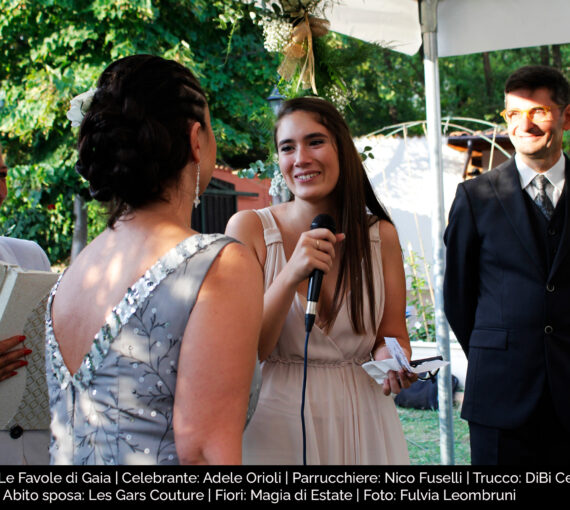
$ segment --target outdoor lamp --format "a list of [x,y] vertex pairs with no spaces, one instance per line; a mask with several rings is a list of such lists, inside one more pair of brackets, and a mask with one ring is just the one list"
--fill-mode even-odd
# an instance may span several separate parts
[[270,96],[266,98],[267,102],[268,102],[275,116],[277,115],[285,97],[282,95],[280,93],[277,86],[274,86]]

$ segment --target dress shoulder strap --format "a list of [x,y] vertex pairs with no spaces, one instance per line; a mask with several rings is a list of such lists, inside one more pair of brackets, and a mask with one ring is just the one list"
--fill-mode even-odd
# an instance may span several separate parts
[[264,229],[264,237],[266,246],[277,243],[283,243],[281,233],[269,208],[261,209],[255,210],[261,221]]
[[379,243],[380,241],[379,229],[379,225],[377,221],[374,224],[370,226],[369,231],[369,237],[371,242],[374,242]]

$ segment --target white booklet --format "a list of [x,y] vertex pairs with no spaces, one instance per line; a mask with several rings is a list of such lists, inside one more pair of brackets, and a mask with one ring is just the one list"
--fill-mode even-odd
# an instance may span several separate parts
[[389,370],[398,371],[403,368],[409,372],[418,374],[426,372],[432,372],[450,363],[448,361],[438,360],[433,360],[425,361],[419,364],[411,365],[398,342],[395,338],[387,337],[385,339],[386,345],[392,357],[379,361],[371,361],[363,364],[362,367],[378,384],[382,384],[388,375]]
[[0,429],[7,429],[17,424],[28,430],[46,429],[49,425],[49,405],[45,375],[45,313],[48,294],[58,278],[59,274],[46,271],[25,270],[17,266],[0,262],[0,340],[16,335],[25,335],[27,339],[16,348],[30,348],[32,352],[26,359],[29,365],[21,367],[16,375],[0,383]]

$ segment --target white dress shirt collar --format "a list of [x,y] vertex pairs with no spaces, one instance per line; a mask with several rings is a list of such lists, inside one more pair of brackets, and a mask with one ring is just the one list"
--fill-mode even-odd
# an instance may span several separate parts
[[[553,167],[542,173],[549,180],[553,187],[551,199],[555,207],[561,195],[564,186],[565,178],[565,159],[561,151],[560,157]],[[540,174],[534,170],[523,162],[519,154],[515,154],[515,162],[518,171],[522,189],[526,190],[533,199],[537,189],[531,184],[535,176]]]

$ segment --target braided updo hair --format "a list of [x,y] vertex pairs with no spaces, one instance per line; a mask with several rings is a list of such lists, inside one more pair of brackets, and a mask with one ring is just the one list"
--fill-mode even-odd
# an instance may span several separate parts
[[89,183],[91,196],[99,201],[111,203],[108,226],[112,228],[116,221],[124,214],[155,201],[164,199],[164,190],[177,182],[183,169],[191,157],[189,134],[192,124],[197,121],[204,127],[207,102],[204,93],[198,81],[188,69],[177,62],[150,55],[136,55],[117,60],[106,68],[99,79],[97,89],[80,128],[79,137],[77,170]]

